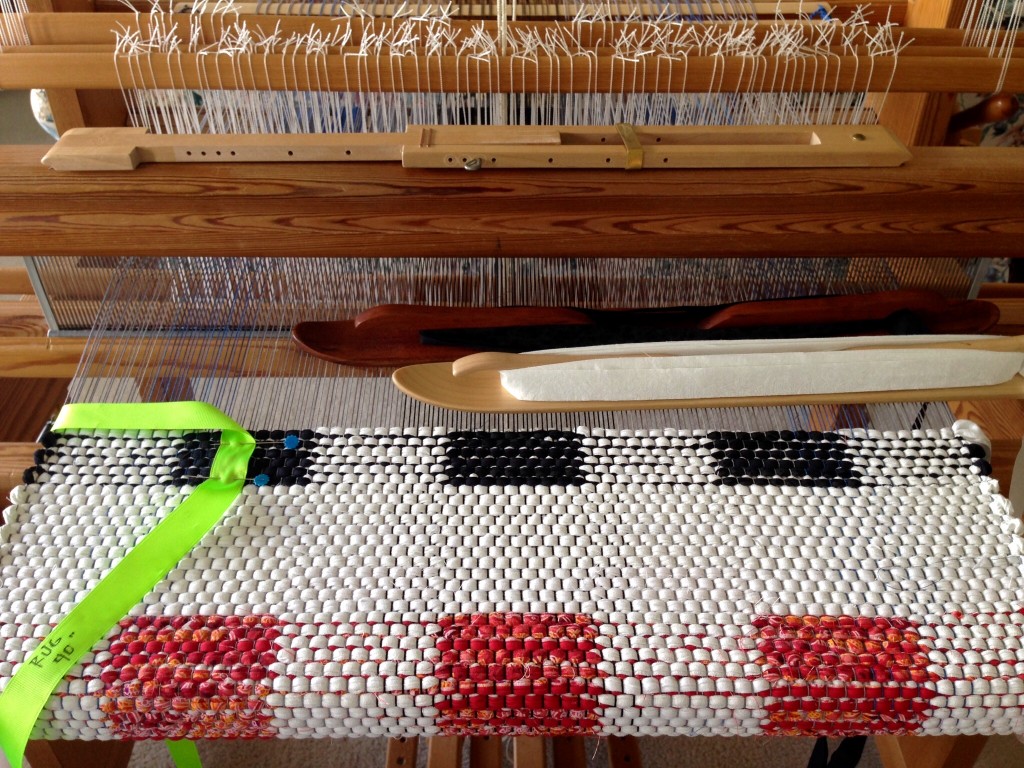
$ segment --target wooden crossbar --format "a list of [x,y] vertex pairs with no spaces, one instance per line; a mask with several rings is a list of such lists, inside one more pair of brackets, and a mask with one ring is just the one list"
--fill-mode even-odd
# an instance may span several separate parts
[[618,59],[594,59],[588,55],[543,57],[533,61],[499,54],[484,61],[468,56],[412,57],[327,54],[316,59],[316,66],[295,66],[295,56],[285,54],[222,56],[156,53],[146,54],[141,65],[121,56],[116,62],[109,52],[54,53],[6,52],[1,55],[0,89],[52,88],[113,89],[132,84],[132,70],[142,70],[146,88],[242,90],[343,91],[351,92],[596,93],[636,92],[649,93],[843,92],[873,90],[899,92],[944,92],[992,90],[1002,81],[1004,90],[1024,91],[1024,61],[1013,59],[1006,64],[998,58],[924,55],[900,57],[878,55],[869,63],[855,56],[828,56],[819,67],[794,66],[790,60],[768,56],[753,61],[697,55],[673,66]]
[[403,134],[227,135],[152,135],[142,128],[85,128],[68,131],[43,158],[43,163],[54,170],[75,171],[132,170],[142,163],[195,162],[349,162],[401,160],[404,167],[429,168],[617,168],[621,169],[662,168],[891,167],[907,162],[912,154],[881,126],[733,127],[720,128],[676,127],[635,128],[631,126],[603,127],[490,126],[412,126]]

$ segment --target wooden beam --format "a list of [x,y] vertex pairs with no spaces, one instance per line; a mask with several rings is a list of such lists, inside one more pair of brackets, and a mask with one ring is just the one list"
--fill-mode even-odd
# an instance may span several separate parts
[[[261,338],[246,341],[218,338],[188,339],[187,344],[170,338],[154,339],[140,339],[137,353],[130,350],[123,340],[107,339],[95,343],[89,369],[92,374],[108,376],[129,376],[141,379],[175,378],[185,369],[199,376],[204,370],[227,376],[301,375],[304,368],[308,376],[311,358],[297,348],[289,337]],[[5,337],[0,334],[0,376],[11,378],[71,378],[75,375],[86,344],[85,337]]]
[[723,256],[892,256],[950,257],[969,253],[977,257],[1017,256],[1024,233],[1024,154],[1009,148],[924,148],[904,167],[863,169],[582,171],[562,170],[514,171],[421,170],[371,164],[270,164],[146,166],[130,173],[56,174],[40,166],[38,148],[0,147],[0,255],[51,255],[228,256],[507,257],[647,256],[652,257]]
[[884,768],[971,768],[987,741],[986,736],[875,736],[875,742]]
[[0,267],[0,295],[31,295],[35,292],[29,278],[27,270],[23,267]]
[[[214,82],[222,90],[322,90],[324,82],[358,84],[361,91],[388,92],[443,92],[443,84],[457,82],[461,91],[489,93],[611,93],[628,91],[645,93],[762,92],[882,91],[891,80],[890,92],[952,92],[991,89],[999,83],[1008,91],[1024,90],[1024,62],[1012,58],[1004,64],[1000,58],[952,55],[929,51],[916,55],[888,56],[871,57],[872,67],[855,55],[820,55],[821,67],[808,66],[799,79],[771,74],[787,72],[787,62],[783,57],[759,56],[760,66],[753,66],[743,57],[691,56],[681,66],[657,68],[610,56],[592,59],[585,55],[542,57],[536,61],[495,55],[488,66],[480,66],[461,55],[411,56],[325,54],[317,59],[318,67],[292,67],[292,54],[279,53],[229,57],[190,53],[150,53],[145,58],[145,88],[203,88]],[[50,52],[22,48],[5,52],[0,77],[0,89],[47,88],[114,89],[133,80],[132,70],[140,68],[127,57],[116,59],[107,51]]]
[[16,300],[0,301],[0,337],[45,337],[49,329],[43,316],[40,304],[34,295],[25,295]]

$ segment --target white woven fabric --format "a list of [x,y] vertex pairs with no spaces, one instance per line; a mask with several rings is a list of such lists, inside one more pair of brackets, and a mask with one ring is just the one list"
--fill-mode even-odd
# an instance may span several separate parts
[[[325,430],[262,436],[242,498],[200,545],[75,668],[43,714],[37,738],[164,738],[328,737],[447,733],[566,733],[711,735],[897,733],[1004,733],[1024,731],[1024,590],[1019,522],[988,476],[982,450],[950,433],[717,433],[577,431],[497,434],[404,430]],[[46,449],[28,484],[17,489],[0,535],[0,687],[59,618],[199,481],[215,441],[208,436],[105,434],[61,438]]]

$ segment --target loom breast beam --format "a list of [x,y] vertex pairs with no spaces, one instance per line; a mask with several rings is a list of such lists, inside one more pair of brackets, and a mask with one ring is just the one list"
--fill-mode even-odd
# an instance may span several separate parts
[[809,127],[751,126],[714,128],[676,127],[637,128],[620,124],[616,129],[597,127],[493,126],[412,126],[403,134],[153,135],[141,128],[84,128],[68,131],[43,158],[44,165],[60,171],[98,171],[131,170],[146,162],[308,162],[401,161],[405,167],[477,170],[481,168],[619,168],[627,170],[674,168],[897,167],[912,158],[910,151],[882,126],[813,126]]
[[[581,359],[582,355],[508,355],[501,353],[478,353],[453,364],[437,363],[409,366],[393,373],[393,381],[402,392],[425,403],[460,411],[541,413],[545,412],[753,406],[758,407],[776,405],[898,402],[1017,398],[1024,398],[1024,380],[1019,373],[992,382],[967,386],[950,386],[864,391],[832,391],[797,394],[707,396],[640,400],[605,399],[573,400],[519,400],[502,386],[501,370],[513,370],[515,365],[532,366],[526,359],[545,360],[551,365]],[[1008,368],[1019,371],[1021,354],[1024,350],[1024,337],[1008,337],[998,339],[957,342],[944,351],[957,354],[972,353],[993,353],[992,359],[978,357],[967,367],[976,368],[991,362],[998,379]],[[901,362],[893,353],[943,352],[942,346],[924,343],[914,348],[880,350],[893,370],[919,360],[907,354]],[[875,350],[850,349],[860,367],[870,367],[872,360],[862,356]],[[802,367],[798,372],[789,372],[800,382],[815,374],[814,368]],[[773,361],[759,358],[761,364]],[[776,368],[773,375],[780,374],[781,368]],[[782,355],[771,355],[778,361]]]

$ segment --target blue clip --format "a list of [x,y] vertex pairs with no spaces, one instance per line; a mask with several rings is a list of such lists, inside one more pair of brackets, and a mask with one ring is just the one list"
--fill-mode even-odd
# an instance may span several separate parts
[[300,443],[300,440],[298,436],[293,434],[290,434],[284,437],[284,448],[289,450],[293,450],[299,447]]
[[253,477],[253,482],[257,487],[261,487],[267,485],[270,481],[270,477],[266,474],[262,473]]

